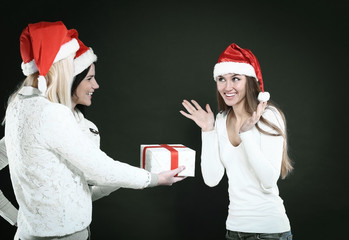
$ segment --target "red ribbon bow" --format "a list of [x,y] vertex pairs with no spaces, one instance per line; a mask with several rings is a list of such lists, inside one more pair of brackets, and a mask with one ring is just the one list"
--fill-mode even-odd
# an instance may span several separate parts
[[171,170],[178,168],[178,151],[175,149],[173,148],[186,148],[186,146],[170,146],[166,144],[161,144],[158,146],[147,146],[143,148],[143,152],[142,165],[145,170],[145,160],[146,150],[149,148],[164,148],[168,149],[171,153]]

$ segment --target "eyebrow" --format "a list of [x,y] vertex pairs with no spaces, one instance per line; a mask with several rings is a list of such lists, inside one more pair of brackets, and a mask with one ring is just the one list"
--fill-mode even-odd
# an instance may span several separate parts
[[238,76],[242,76],[242,74],[233,74],[233,77]]
[[[242,76],[242,74],[233,74],[232,77],[238,76]],[[223,75],[219,75],[216,77],[220,77],[224,78]]]

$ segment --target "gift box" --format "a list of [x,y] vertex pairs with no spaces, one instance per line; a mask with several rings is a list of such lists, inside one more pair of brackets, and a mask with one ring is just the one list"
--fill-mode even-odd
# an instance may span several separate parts
[[168,170],[176,169],[180,166],[186,166],[185,170],[178,174],[178,176],[186,176],[195,177],[195,151],[181,144],[155,144],[147,145],[143,144],[145,145],[141,145],[141,149],[140,166],[146,170],[153,173],[159,173]]

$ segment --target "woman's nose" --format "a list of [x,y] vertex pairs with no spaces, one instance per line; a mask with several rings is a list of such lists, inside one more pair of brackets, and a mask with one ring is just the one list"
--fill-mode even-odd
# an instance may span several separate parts
[[226,90],[230,90],[234,88],[234,82],[232,81],[226,81],[226,85],[225,86]]
[[95,78],[92,80],[92,88],[94,89],[98,89],[99,88],[99,84],[97,82]]

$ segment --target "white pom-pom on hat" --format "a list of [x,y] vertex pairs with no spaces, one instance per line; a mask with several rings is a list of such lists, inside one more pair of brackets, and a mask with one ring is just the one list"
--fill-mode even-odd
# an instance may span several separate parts
[[270,97],[270,96],[269,92],[259,92],[258,96],[258,100],[261,102],[265,102],[269,101]]
[[38,78],[38,88],[41,92],[42,94],[46,93],[47,87],[46,81],[45,77],[40,75]]

